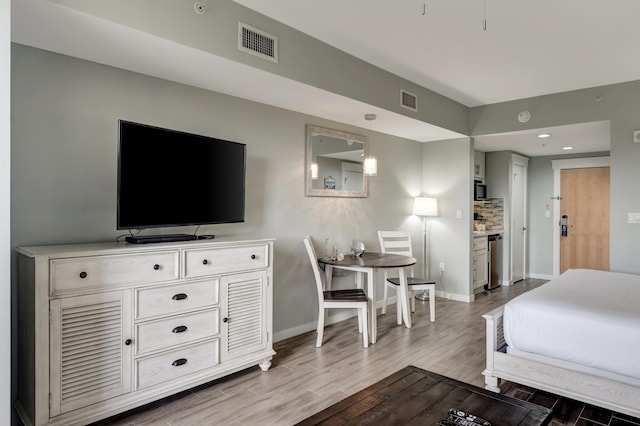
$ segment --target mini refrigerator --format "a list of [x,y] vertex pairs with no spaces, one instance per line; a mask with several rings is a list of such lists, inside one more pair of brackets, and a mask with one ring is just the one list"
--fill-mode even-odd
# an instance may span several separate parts
[[503,250],[503,236],[500,234],[493,234],[488,236],[489,254],[488,252],[489,266],[488,283],[485,287],[485,289],[490,290],[500,287],[501,285]]

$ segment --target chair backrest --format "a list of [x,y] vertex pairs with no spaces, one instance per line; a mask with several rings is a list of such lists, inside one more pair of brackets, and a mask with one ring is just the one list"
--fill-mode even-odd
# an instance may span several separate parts
[[378,230],[378,236],[380,248],[383,253],[387,253],[410,256],[413,257],[412,252],[412,245],[409,232],[405,231],[382,231]]
[[317,290],[319,303],[322,303],[324,300],[324,295],[323,293],[324,289],[321,275],[314,247],[310,236],[308,235],[303,238],[303,239],[313,272]]

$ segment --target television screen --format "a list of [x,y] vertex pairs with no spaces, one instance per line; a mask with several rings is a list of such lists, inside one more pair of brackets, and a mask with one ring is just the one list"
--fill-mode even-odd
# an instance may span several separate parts
[[244,222],[246,145],[239,143],[119,120],[118,186],[117,229],[140,229],[156,227]]

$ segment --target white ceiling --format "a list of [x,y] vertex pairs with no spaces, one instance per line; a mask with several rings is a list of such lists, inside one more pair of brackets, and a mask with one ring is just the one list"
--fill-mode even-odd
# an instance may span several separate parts
[[[640,55],[634,54],[640,44],[640,32],[635,21],[640,14],[640,2],[635,0],[540,0],[525,2],[521,0],[313,0],[234,0],[241,4],[273,18],[382,68],[469,106],[473,106],[640,79]],[[184,83],[353,125],[369,128],[363,113],[376,113],[379,119],[371,126],[374,130],[422,141],[460,137],[456,133],[270,74],[57,5],[46,0],[12,0],[12,41]],[[475,147],[486,151],[511,149],[526,155],[555,155],[555,145],[574,145],[577,152],[609,150],[608,122],[548,129],[552,136],[544,146],[528,132],[477,138]],[[213,81],[209,78],[212,68],[229,79]],[[177,64],[198,62],[199,67],[181,67]],[[316,99],[312,106],[304,100]]]

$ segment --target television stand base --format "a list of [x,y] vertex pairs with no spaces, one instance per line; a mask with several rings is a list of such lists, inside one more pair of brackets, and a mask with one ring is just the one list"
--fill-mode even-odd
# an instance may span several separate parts
[[125,239],[126,242],[134,244],[142,244],[155,243],[170,242],[189,241],[196,240],[198,236],[191,234],[169,234],[165,235],[156,235],[134,236],[127,236]]

